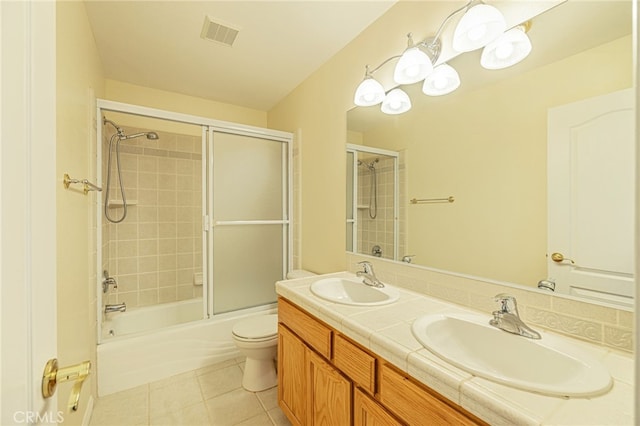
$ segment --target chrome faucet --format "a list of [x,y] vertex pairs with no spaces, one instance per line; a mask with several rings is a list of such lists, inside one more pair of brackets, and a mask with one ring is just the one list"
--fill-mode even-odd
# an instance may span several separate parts
[[515,297],[507,294],[497,294],[494,299],[495,301],[500,303],[500,309],[493,312],[493,319],[489,320],[489,324],[504,331],[533,339],[541,339],[541,335],[536,331],[532,329],[523,322],[520,317],[517,309],[517,305]]
[[103,276],[102,285],[103,293],[107,293],[109,289],[109,286],[112,285],[114,289],[118,289],[117,282],[113,277],[109,276],[108,270],[104,270],[103,272]]
[[380,288],[384,287],[383,283],[379,281],[374,272],[373,265],[367,261],[363,261],[358,263],[363,265],[363,271],[357,271],[356,274],[359,277],[363,277],[363,283],[369,286]]
[[126,305],[123,301],[123,303],[117,304],[106,304],[105,307],[105,313],[120,312],[125,312],[126,310]]

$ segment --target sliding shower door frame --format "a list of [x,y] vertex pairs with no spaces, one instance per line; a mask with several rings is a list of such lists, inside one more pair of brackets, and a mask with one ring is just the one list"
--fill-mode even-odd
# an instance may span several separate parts
[[[213,309],[211,285],[212,243],[212,224],[208,214],[213,198],[208,194],[211,169],[208,146],[210,137],[215,131],[255,137],[284,142],[283,159],[283,167],[286,167],[286,178],[283,182],[283,251],[282,273],[284,278],[292,263],[293,234],[291,221],[292,213],[292,145],[293,137],[291,133],[218,120],[193,115],[96,98],[96,115],[98,122],[92,124],[96,134],[96,185],[102,189],[102,117],[105,112],[124,113],[185,124],[196,125],[202,127],[202,146],[203,150],[202,173],[202,234],[203,256],[202,262],[203,282],[203,319],[211,318]],[[103,195],[101,192],[96,198],[95,213],[95,261],[97,274],[95,278],[96,294],[97,336],[98,343],[102,342],[102,324],[104,315],[102,281],[102,235]],[[272,309],[277,303],[268,306],[246,310]]]
[[[288,133],[276,132],[266,129],[256,132],[257,129],[241,129],[237,128],[231,129],[219,126],[209,126],[208,130],[206,151],[208,158],[207,162],[210,166],[207,172],[206,185],[209,189],[208,201],[204,215],[204,229],[208,232],[207,249],[208,253],[214,253],[214,240],[213,235],[215,227],[241,226],[282,225],[282,244],[283,250],[282,275],[284,279],[293,262],[293,236],[291,219],[293,212],[293,204],[292,149],[293,135]],[[282,183],[282,219],[276,220],[216,220],[213,215],[216,197],[213,193],[215,164],[214,160],[213,147],[216,133],[252,137],[269,141],[282,143]],[[208,295],[209,316],[224,317],[229,313],[214,313],[214,292],[212,291]],[[277,300],[270,304],[251,308],[244,308],[247,312],[259,310],[272,309],[277,308]],[[208,278],[212,289],[215,284],[213,276],[213,267],[210,265]],[[251,259],[247,259],[247,267],[251,267]],[[210,256],[211,262],[214,256]]]

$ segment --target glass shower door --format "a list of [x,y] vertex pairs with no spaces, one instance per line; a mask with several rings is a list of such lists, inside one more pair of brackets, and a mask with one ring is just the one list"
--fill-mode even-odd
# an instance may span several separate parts
[[287,269],[289,230],[288,175],[289,153],[288,141],[242,134],[232,134],[212,131],[211,157],[213,161],[211,170],[212,230],[212,294],[211,301],[213,315],[217,314],[276,303],[275,282],[282,279]]

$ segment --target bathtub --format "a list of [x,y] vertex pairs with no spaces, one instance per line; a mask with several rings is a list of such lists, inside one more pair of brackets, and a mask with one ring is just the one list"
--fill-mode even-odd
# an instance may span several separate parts
[[109,319],[103,323],[100,343],[97,349],[97,369],[98,395],[103,396],[213,364],[240,356],[231,336],[233,325],[240,319],[255,315],[260,315],[277,312],[275,304],[216,316],[211,319],[202,319],[202,298],[186,301],[133,309],[128,312],[109,314]]

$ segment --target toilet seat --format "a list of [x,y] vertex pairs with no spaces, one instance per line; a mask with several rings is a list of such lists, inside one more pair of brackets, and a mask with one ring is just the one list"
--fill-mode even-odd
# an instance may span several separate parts
[[277,337],[277,330],[278,318],[277,314],[271,314],[269,315],[262,315],[245,319],[236,323],[233,327],[232,331],[233,337],[241,341],[248,342],[262,342],[271,340]]

